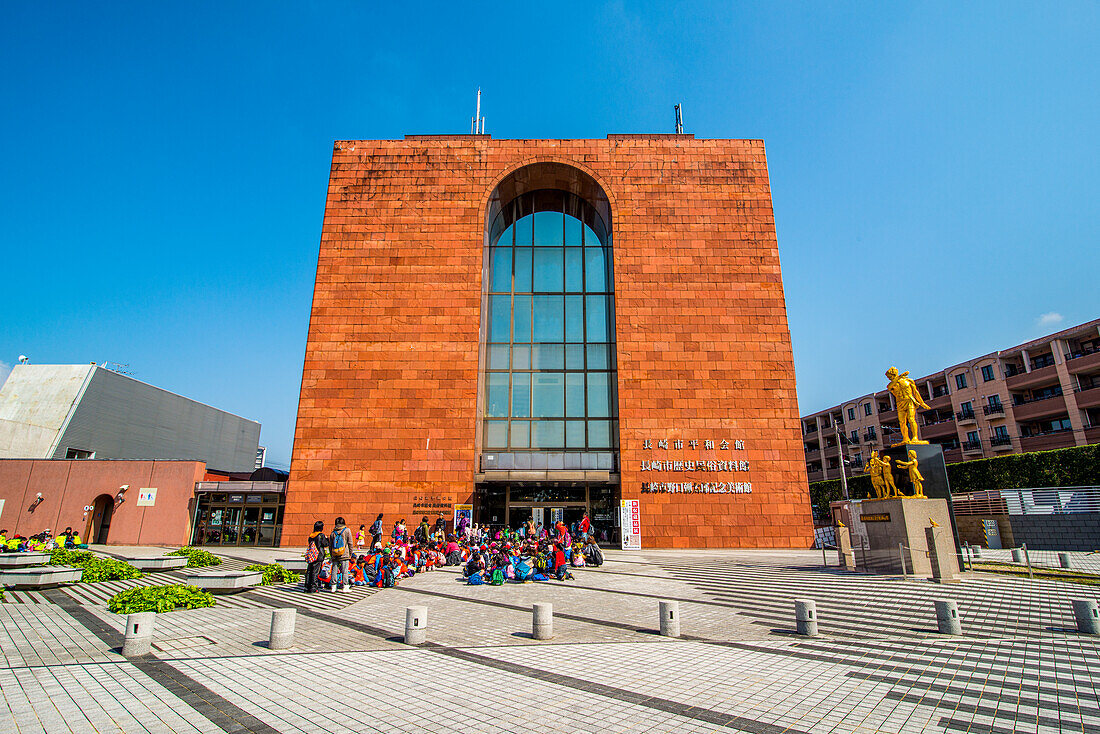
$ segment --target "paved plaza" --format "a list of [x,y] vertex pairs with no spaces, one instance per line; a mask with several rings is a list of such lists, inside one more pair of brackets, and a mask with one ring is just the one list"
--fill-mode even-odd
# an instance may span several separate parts
[[[214,608],[158,614],[152,654],[128,661],[119,654],[125,619],[106,611],[106,598],[123,587],[178,581],[174,574],[154,574],[140,580],[81,585],[45,592],[11,594],[1,607],[0,732],[534,732],[920,732],[1100,732],[1100,639],[1075,632],[1071,600],[1100,597],[1100,586],[969,573],[961,584],[941,586],[925,581],[847,573],[822,566],[821,551],[611,551],[602,569],[577,569],[575,581],[471,587],[453,569],[442,569],[401,582],[400,588],[306,595],[299,586],[268,587],[221,599]],[[272,652],[266,645],[272,608],[297,608],[295,648]],[[402,644],[406,606],[428,607],[427,643],[417,648]],[[794,599],[815,599],[820,619],[820,638],[794,635]],[[936,633],[935,599],[957,600],[965,633],[957,638]],[[555,637],[548,643],[531,639],[531,604],[552,602]],[[657,635],[659,599],[678,600],[682,637],[673,640]],[[225,568],[295,555],[291,550],[226,550]]]

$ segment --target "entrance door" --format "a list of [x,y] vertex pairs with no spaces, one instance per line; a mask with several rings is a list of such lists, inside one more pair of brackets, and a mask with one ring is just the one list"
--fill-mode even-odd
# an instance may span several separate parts
[[88,543],[105,544],[107,541],[111,519],[114,507],[114,499],[108,495],[99,495],[93,503],[92,517],[84,537]]
[[221,545],[237,545],[240,535],[241,507],[227,507],[224,512],[223,519]]

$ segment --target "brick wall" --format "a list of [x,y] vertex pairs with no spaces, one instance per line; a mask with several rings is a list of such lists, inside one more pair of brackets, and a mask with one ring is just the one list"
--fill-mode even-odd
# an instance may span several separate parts
[[[474,474],[481,282],[485,220],[489,196],[503,176],[525,164],[547,161],[566,163],[589,173],[606,192],[612,211],[623,498],[641,498],[644,547],[810,547],[812,533],[791,352],[763,142],[751,140],[696,140],[689,136],[610,136],[605,140],[496,140],[468,135],[335,143],[302,384],[283,535],[284,545],[301,544],[314,519],[343,515],[354,527],[385,511],[388,521],[422,515],[424,505],[471,502]],[[751,495],[641,494],[642,482],[682,482],[686,480],[752,482]],[[642,460],[749,460],[749,471],[733,475],[641,472]],[[643,450],[644,440],[677,439],[716,440],[713,451]],[[745,451],[717,449],[721,439],[744,441]]]

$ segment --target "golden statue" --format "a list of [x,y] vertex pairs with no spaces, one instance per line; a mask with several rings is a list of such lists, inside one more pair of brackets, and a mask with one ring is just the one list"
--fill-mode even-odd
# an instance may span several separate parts
[[883,475],[883,467],[886,465],[879,459],[877,451],[873,450],[872,451],[865,470],[869,474],[876,498],[881,499],[887,498],[887,491],[884,484]]
[[902,496],[895,484],[889,456],[885,456],[880,459],[883,466],[882,473],[883,484],[886,498],[900,497]]
[[895,462],[898,468],[906,469],[908,472],[909,479],[913,487],[913,492],[912,496],[916,498],[925,498],[923,491],[923,477],[919,470],[917,456],[915,450],[909,450],[908,453],[909,460],[904,462],[900,461]]
[[887,388],[894,396],[897,408],[899,423],[903,438],[902,442],[892,445],[899,446],[906,444],[926,444],[930,442],[919,439],[918,426],[916,420],[916,413],[917,405],[925,409],[930,409],[920,395],[917,384],[909,376],[908,371],[899,374],[897,368],[892,366],[886,371],[885,375],[890,381]]

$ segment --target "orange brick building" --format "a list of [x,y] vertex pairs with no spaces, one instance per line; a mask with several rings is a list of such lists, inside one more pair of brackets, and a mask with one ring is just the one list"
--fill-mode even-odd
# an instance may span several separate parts
[[604,140],[493,140],[487,135],[411,136],[399,141],[340,141],[334,147],[282,535],[284,545],[301,545],[315,520],[343,515],[354,529],[385,512],[387,532],[399,517],[414,523],[471,506],[475,523],[515,526],[527,519],[573,521],[587,510],[603,540],[620,540],[620,500],[639,500],[642,547],[810,547],[812,532],[793,366],[764,148],[759,140],[696,140],[692,135],[610,135]]

